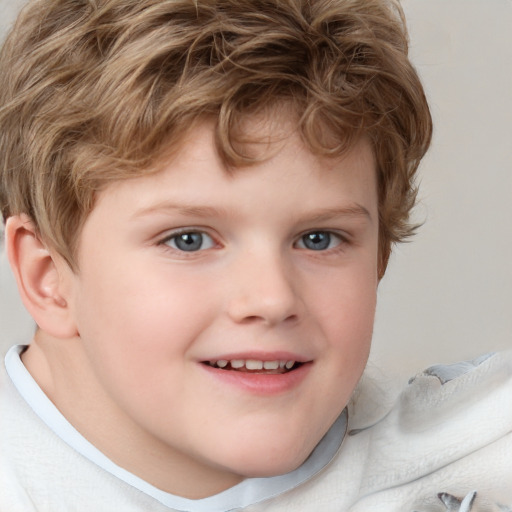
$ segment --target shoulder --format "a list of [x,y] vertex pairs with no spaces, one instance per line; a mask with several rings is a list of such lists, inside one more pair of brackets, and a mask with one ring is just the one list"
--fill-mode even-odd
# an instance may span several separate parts
[[403,400],[410,395],[414,395],[421,399],[426,399],[430,397],[436,401],[448,401],[456,395],[468,396],[471,402],[477,402],[479,398],[488,399],[489,393],[501,389],[509,389],[512,385],[512,350],[507,352],[486,354],[470,361],[466,361],[450,364],[432,366],[410,379],[408,387],[404,391]]
[[0,482],[2,482],[2,492],[0,498],[0,509],[14,511],[35,511],[36,509],[22,482],[23,478],[20,474],[20,466],[25,467],[36,466],[38,457],[26,447],[31,445],[33,438],[37,436],[37,425],[27,420],[27,416],[23,412],[23,403],[19,398],[6,372],[3,361],[0,361]]
[[373,424],[353,430],[354,437],[366,438],[368,449],[367,469],[361,487],[363,494],[394,496],[410,496],[408,505],[419,510],[452,510],[443,502],[459,503],[476,490],[470,510],[480,510],[478,503],[505,503],[512,507],[512,352],[485,355],[474,360],[448,365],[435,365],[413,377],[397,397],[392,405]]
[[489,354],[473,360],[453,364],[431,366],[411,379],[401,394],[395,408],[396,421],[405,432],[413,433],[418,430],[425,431],[428,426],[435,427],[436,432],[441,429],[450,431],[456,428],[460,433],[485,427],[489,440],[509,431],[512,421],[512,352]]
[[[170,509],[104,470],[80,454],[66,443],[48,427],[23,398],[8,374],[4,365],[0,360],[0,510],[12,512],[29,512],[39,510],[52,510],[52,512],[63,512],[71,510],[93,510],[99,512],[109,512],[113,510],[123,510],[123,512],[162,511]],[[16,357],[16,352],[10,352],[11,357]]]
[[384,381],[382,377],[365,376],[355,393],[349,408],[352,417],[351,424],[355,431],[395,426],[400,427],[400,433],[412,435],[416,432],[427,432],[430,427],[452,429],[455,424],[461,427],[471,418],[469,426],[473,428],[480,424],[491,424],[494,431],[507,430],[512,424],[512,350],[507,352],[487,354],[473,360],[443,365],[434,365],[410,378],[407,384],[399,387],[391,381]]

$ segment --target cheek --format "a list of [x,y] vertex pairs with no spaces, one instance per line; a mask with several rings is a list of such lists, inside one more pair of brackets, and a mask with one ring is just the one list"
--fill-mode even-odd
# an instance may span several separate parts
[[334,330],[349,331],[353,330],[355,335],[358,331],[362,334],[371,332],[374,320],[376,306],[377,292],[376,278],[371,274],[356,275],[348,273],[340,273],[340,276],[330,276],[317,291],[311,301],[315,306],[325,325]]
[[169,372],[169,366],[177,366],[186,356],[188,350],[212,316],[212,301],[206,296],[200,280],[189,280],[183,284],[183,274],[147,265],[138,266],[131,261],[130,272],[121,272],[118,268],[128,268],[124,263],[115,268],[104,264],[98,268],[105,269],[100,273],[89,267],[81,275],[81,282],[76,299],[77,308],[76,315],[78,330],[84,350],[104,382],[111,386],[129,386],[136,380],[149,388],[161,372]]
[[366,363],[369,353],[373,331],[377,293],[376,281],[372,275],[363,278],[331,280],[328,287],[329,293],[323,293],[321,301],[317,298],[314,302],[316,310],[316,314],[328,345],[328,351],[332,354],[334,366],[333,372],[348,384],[352,381],[357,381]]
[[[78,316],[95,330],[95,336],[105,336],[101,333],[108,332],[112,343],[119,341],[115,333],[132,338],[137,338],[140,343],[146,344],[145,338],[151,339],[154,332],[169,336],[178,324],[190,325],[191,315],[201,307],[199,299],[201,293],[199,280],[189,279],[183,283],[183,272],[172,271],[163,264],[134,259],[126,262],[116,258],[117,265],[113,265],[106,261],[98,263],[97,269],[90,266],[83,271],[76,299],[78,306]],[[157,342],[160,336],[152,340]],[[140,336],[145,332],[147,336]]]
[[318,371],[314,393],[316,397],[310,409],[310,417],[319,418],[318,422],[310,426],[317,428],[311,438],[317,438],[325,432],[347,404],[365,368],[370,349],[376,304],[376,287],[372,279],[363,280],[357,279],[352,282],[346,278],[339,277],[324,283],[324,293],[318,295],[313,303],[315,310],[311,313],[317,327],[322,332],[323,342],[321,349],[322,356],[318,361]]

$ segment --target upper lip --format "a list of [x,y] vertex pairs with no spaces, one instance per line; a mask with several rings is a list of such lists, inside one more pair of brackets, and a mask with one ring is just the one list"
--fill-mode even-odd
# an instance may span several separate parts
[[218,354],[200,359],[200,361],[214,361],[225,360],[229,361],[236,360],[249,360],[264,361],[294,361],[300,363],[304,363],[312,361],[312,358],[303,355],[288,351],[246,351],[242,352],[233,352]]

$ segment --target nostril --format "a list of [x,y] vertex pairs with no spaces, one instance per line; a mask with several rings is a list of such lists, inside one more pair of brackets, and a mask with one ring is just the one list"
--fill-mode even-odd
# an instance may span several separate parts
[[295,323],[298,319],[298,315],[292,314],[293,315],[284,316],[284,318],[268,315],[249,315],[239,320],[239,323],[244,324],[262,323],[263,324],[277,324],[282,322],[289,323]]
[[250,323],[254,322],[263,321],[264,319],[262,316],[252,315],[245,317],[242,321],[246,323]]

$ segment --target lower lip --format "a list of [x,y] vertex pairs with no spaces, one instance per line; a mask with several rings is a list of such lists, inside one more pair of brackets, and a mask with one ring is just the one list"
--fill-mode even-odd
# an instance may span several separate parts
[[280,374],[250,373],[215,368],[204,364],[200,364],[208,373],[216,379],[228,385],[235,386],[244,391],[261,395],[274,395],[288,392],[299,386],[311,369],[312,363],[304,363],[299,367],[291,371]]

